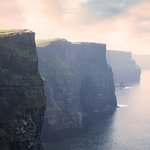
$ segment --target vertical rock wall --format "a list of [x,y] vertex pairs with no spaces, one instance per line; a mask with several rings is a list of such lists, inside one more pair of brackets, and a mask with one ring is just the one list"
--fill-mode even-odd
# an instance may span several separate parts
[[39,70],[41,74],[45,79],[45,88],[47,100],[47,107],[45,119],[46,127],[46,132],[51,131],[58,131],[64,129],[74,128],[78,128],[82,126],[82,119],[92,113],[112,110],[116,108],[117,104],[115,95],[115,91],[112,70],[107,64],[106,59],[106,44],[86,43],[72,43],[65,40],[56,40],[51,42],[47,45],[42,47],[38,47],[37,51],[39,59]]
[[0,150],[40,150],[42,149],[40,140],[40,136],[42,128],[43,119],[45,107],[44,85],[42,80],[38,72],[38,61],[36,53],[35,41],[34,38],[35,34],[33,32],[26,30],[22,30],[16,31],[10,33],[0,34]]

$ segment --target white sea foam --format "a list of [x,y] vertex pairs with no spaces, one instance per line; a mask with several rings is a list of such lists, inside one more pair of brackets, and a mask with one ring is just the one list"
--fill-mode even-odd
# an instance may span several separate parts
[[118,104],[119,109],[120,108],[127,107],[129,106],[127,105]]
[[122,89],[132,89],[134,87],[125,87]]

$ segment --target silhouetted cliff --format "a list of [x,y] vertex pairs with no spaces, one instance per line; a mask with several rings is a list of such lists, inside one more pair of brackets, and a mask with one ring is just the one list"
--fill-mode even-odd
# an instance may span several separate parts
[[107,59],[108,63],[112,68],[114,76],[115,83],[120,84],[127,84],[131,83],[138,82],[140,81],[140,77],[141,71],[140,67],[136,64],[135,60],[133,60],[132,55],[132,53],[130,52],[114,51],[111,50],[107,51]]
[[39,70],[42,75],[45,79],[45,86],[47,101],[46,117],[45,121],[46,125],[46,132],[51,131],[57,131],[63,129],[74,128],[78,128],[82,126],[82,119],[90,114],[103,111],[107,111],[115,109],[117,105],[116,101],[114,84],[112,72],[111,68],[107,65],[106,58],[106,44],[86,43],[72,43],[65,40],[56,40],[48,43],[45,46],[37,48],[37,51],[39,59]]
[[13,30],[11,31],[7,31],[0,33],[0,150],[40,150],[42,149],[40,140],[40,136],[42,128],[43,119],[45,107],[44,85],[42,80],[39,75],[38,70],[38,64],[34,36],[36,35],[32,32],[27,30]]

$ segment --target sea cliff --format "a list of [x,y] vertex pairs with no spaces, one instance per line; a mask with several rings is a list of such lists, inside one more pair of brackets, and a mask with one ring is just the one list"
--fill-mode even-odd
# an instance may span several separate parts
[[43,119],[45,108],[44,83],[38,72],[38,59],[36,53],[35,38],[35,33],[27,30],[10,30],[6,31],[1,31],[0,34],[0,150],[41,150],[42,148],[40,140],[40,136],[42,128]]
[[39,70],[41,74],[45,80],[45,87],[47,102],[47,106],[45,118],[45,133],[49,133],[65,129],[75,128],[79,128],[83,126],[83,119],[93,113],[98,113],[100,112],[114,110],[117,106],[114,83],[113,78],[113,74],[111,68],[107,65],[106,58],[106,44],[91,43],[87,42],[76,43],[72,43],[66,40],[59,39],[52,41],[48,42],[37,48],[37,52],[39,60]]
[[114,79],[116,84],[120,84],[124,86],[125,85],[138,82],[140,81],[141,70],[139,66],[137,65],[135,61],[132,57],[132,53],[130,52],[116,51],[110,50],[108,51],[107,52],[107,59],[108,63],[112,68],[114,76]]

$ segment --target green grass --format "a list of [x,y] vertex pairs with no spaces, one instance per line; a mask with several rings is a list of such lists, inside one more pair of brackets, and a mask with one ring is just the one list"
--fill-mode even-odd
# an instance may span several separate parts
[[29,30],[25,29],[7,29],[9,30],[5,29],[7,30],[3,29],[4,30],[0,29],[0,36],[7,35],[14,33],[20,33],[27,32],[31,32]]
[[39,47],[47,46],[50,42],[50,40],[49,39],[46,39],[42,40],[36,40],[36,45]]
[[13,43],[9,43],[8,45],[4,45],[4,47],[10,49],[13,54],[22,58],[26,59],[30,61],[37,61],[37,59],[36,54],[33,53],[31,49],[31,52],[30,49],[22,47],[20,47],[17,45]]
[[0,30],[0,34],[4,34],[15,33],[19,31],[15,29],[12,29],[8,30]]
[[35,61],[37,60],[36,55],[29,52],[30,51],[24,48],[19,48],[15,46],[12,46],[11,49],[15,50],[16,54],[20,57],[30,60]]

